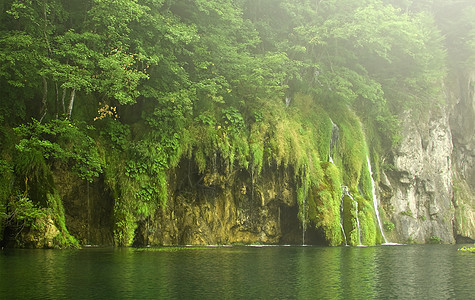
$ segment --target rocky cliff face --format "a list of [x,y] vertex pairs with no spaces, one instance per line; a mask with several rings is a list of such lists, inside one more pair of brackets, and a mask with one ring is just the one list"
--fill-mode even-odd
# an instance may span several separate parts
[[409,113],[402,117],[403,121],[402,139],[398,148],[392,153],[390,170],[382,173],[381,189],[385,191],[382,200],[385,211],[396,227],[391,238],[398,242],[413,242],[422,243],[440,239],[444,242],[451,244],[454,240],[453,231],[454,211],[452,203],[453,196],[452,185],[452,168],[451,157],[453,149],[452,138],[445,109],[426,111],[417,118]]
[[[475,239],[475,94],[474,90],[475,74],[462,76],[447,85],[447,105],[432,108],[422,112],[408,112],[402,116],[402,140],[396,149],[382,161],[378,192],[384,219],[394,224],[394,231],[385,233],[389,241],[402,243],[413,242],[419,243],[436,242],[452,243],[456,241],[471,241]],[[134,241],[135,245],[193,245],[242,243],[285,244],[301,244],[303,240],[302,228],[296,194],[297,183],[289,170],[267,168],[258,178],[253,178],[246,170],[236,170],[224,175],[219,166],[212,167],[203,174],[199,174],[191,162],[185,160],[169,174],[169,199],[166,207],[155,215],[138,222]],[[105,190],[105,186],[97,182],[89,186],[69,180],[67,174],[58,174],[57,186],[65,205],[67,228],[84,244],[113,244],[113,199]],[[307,228],[305,244],[326,244],[323,234]]]
[[457,240],[461,242],[475,240],[475,73],[460,73],[451,77],[454,81],[449,84],[447,95],[448,95],[450,126],[452,133],[454,149],[452,157],[452,162],[454,173],[454,195],[455,217],[455,226],[454,230]]
[[446,93],[447,105],[418,113],[416,118],[414,111],[401,117],[403,121],[402,141],[385,162],[392,166],[382,173],[380,184],[382,203],[388,218],[395,224],[395,231],[390,238],[399,242],[431,242],[440,239],[444,242],[450,243],[456,240],[460,242],[472,242],[475,237],[475,94],[475,73],[452,76],[453,80],[447,84]]
[[[446,243],[474,241],[475,235],[475,73],[452,76],[453,80],[447,84],[446,104],[416,112],[408,112],[401,116],[402,123],[401,142],[388,156],[382,159],[377,188],[383,220],[394,223],[394,230],[385,233],[389,241],[404,243],[442,242]],[[181,163],[168,173],[168,201],[166,206],[147,218],[131,220],[135,245],[180,245],[243,244],[259,243],[266,244],[329,244],[322,227],[308,226],[303,234],[300,207],[297,200],[298,183],[291,165],[286,169],[267,166],[259,176],[253,176],[247,170],[237,169],[230,171],[216,162],[201,174],[193,161],[184,158]],[[116,222],[114,193],[101,178],[89,184],[64,168],[56,168],[53,172],[54,184],[64,207],[64,216],[67,230],[82,244],[114,245],[114,227]],[[26,231],[22,238],[26,247],[51,247],[59,233],[50,216],[45,216],[43,231]],[[340,225],[337,214],[333,215],[322,209],[333,195],[320,195],[317,190],[312,197],[320,197],[313,208],[318,213],[324,214],[329,223],[334,222]],[[345,213],[345,227],[354,227],[356,214]],[[365,211],[374,211],[367,206]],[[327,167],[321,172],[329,172]],[[315,185],[314,189],[323,189]]]
[[[143,221],[137,229],[135,243],[139,245],[205,245],[228,244],[250,244],[254,243],[271,244],[302,244],[302,225],[298,218],[298,207],[296,203],[296,184],[287,171],[278,169],[265,172],[252,184],[249,172],[236,170],[227,175],[216,172],[208,172],[202,175],[197,174],[189,176],[189,163],[182,163],[180,168],[172,173],[169,184],[172,192],[166,208],[153,218]],[[312,234],[312,243],[319,243]]]

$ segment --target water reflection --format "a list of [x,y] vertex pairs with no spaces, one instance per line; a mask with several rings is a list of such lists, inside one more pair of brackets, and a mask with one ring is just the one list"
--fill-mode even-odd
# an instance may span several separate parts
[[377,266],[375,262],[375,256],[378,249],[374,247],[365,247],[349,248],[347,247],[343,252],[342,259],[340,263],[341,267],[341,271],[343,278],[343,298],[348,299],[374,299],[376,295],[377,274],[376,270]]
[[380,250],[376,259],[376,263],[381,267],[378,271],[380,277],[381,291],[390,296],[407,299],[425,298],[432,299],[446,299],[453,298],[453,289],[454,285],[451,279],[452,270],[456,268],[451,258],[458,258],[463,259],[453,246],[439,245],[427,245],[425,246],[416,246],[392,247],[387,251]]
[[363,248],[347,247],[326,248],[322,247],[228,247],[161,252],[153,251],[136,251],[132,249],[89,249],[70,251],[38,250],[0,250],[0,299],[20,298],[25,299],[37,298],[58,299],[203,299],[357,299],[393,298],[404,299],[424,298],[433,299],[467,299],[473,296],[473,271],[475,267],[474,255],[465,255],[456,251],[457,246],[417,246],[367,247]]

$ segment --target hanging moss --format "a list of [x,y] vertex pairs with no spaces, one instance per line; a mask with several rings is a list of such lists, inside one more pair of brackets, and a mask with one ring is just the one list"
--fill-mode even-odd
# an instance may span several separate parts
[[377,234],[377,228],[373,206],[371,201],[364,198],[358,195],[354,198],[358,201],[359,211],[359,218],[362,235],[362,243],[365,245],[374,245],[381,242],[380,241]]
[[[332,119],[340,127],[340,136],[334,152],[335,164],[328,163],[329,148],[332,131],[332,123],[327,113],[328,107],[324,108],[310,96],[296,94],[290,108],[277,101],[262,101],[260,108],[252,117],[245,117],[236,109],[216,111],[214,115],[204,115],[196,118],[196,122],[184,131],[179,148],[163,145],[163,139],[156,142],[157,137],[144,135],[140,142],[126,141],[126,157],[120,152],[108,151],[107,166],[106,177],[115,199],[114,213],[115,219],[114,237],[117,245],[130,245],[138,222],[155,214],[159,207],[164,207],[168,198],[166,170],[176,166],[177,162],[185,158],[192,159],[196,164],[200,173],[213,169],[228,174],[236,168],[249,171],[253,183],[265,168],[273,166],[291,171],[298,185],[296,193],[299,210],[298,217],[304,220],[304,226],[312,226],[322,231],[329,244],[338,245],[343,240],[340,225],[340,211],[341,187],[343,183],[351,187],[352,193],[358,195],[358,185],[362,184],[365,196],[369,190],[366,162],[367,149],[360,121],[348,107],[335,104],[331,112]],[[362,238],[366,244],[374,244],[374,219],[368,210],[363,210],[366,206],[371,207],[370,203],[362,197],[359,201],[361,210],[358,215],[361,219]],[[352,233],[355,229],[355,211],[348,210],[349,214],[344,214],[346,230]],[[354,235],[350,234],[350,243],[357,244]]]
[[56,235],[54,239],[54,248],[67,248],[71,247],[75,248],[79,247],[79,244],[75,237],[70,234],[66,226],[64,209],[63,206],[62,201],[57,190],[55,189],[52,194],[48,193],[47,195],[48,203],[48,207],[51,212],[54,222],[60,233]]
[[316,228],[321,228],[323,231],[327,240],[330,245],[339,245],[343,239],[340,224],[340,210],[341,188],[340,174],[337,168],[332,164],[327,163],[324,172],[325,175],[323,179],[318,185],[314,185],[310,200],[315,202],[311,204],[316,208],[311,211],[309,218]]
[[346,233],[347,237],[347,243],[354,246],[358,244],[358,238],[357,225],[355,213],[355,206],[353,200],[347,195],[343,195],[343,205],[344,209],[343,214],[343,227]]

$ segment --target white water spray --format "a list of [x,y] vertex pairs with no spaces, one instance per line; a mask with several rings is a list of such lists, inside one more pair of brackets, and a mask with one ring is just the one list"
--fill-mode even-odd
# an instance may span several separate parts
[[[342,194],[340,212],[342,216],[343,214],[343,200],[345,196],[347,196],[351,199],[355,206],[355,215],[357,224],[358,240],[358,246],[362,246],[361,240],[361,230],[358,213],[358,203],[352,196],[347,186],[342,186]],[[343,227],[343,220],[342,222],[343,217],[341,217],[340,223],[345,239],[345,245],[347,245],[347,241],[345,233]]]
[[353,201],[355,205],[355,212],[357,224],[358,236],[358,246],[360,246],[362,245],[361,240],[361,231],[359,219],[358,212],[358,202],[355,200],[350,196],[350,197]]
[[372,187],[372,189],[373,205],[375,210],[375,214],[377,218],[379,228],[384,241],[384,244],[388,244],[388,242],[384,234],[380,217],[379,213],[377,196],[376,195],[375,183],[373,177],[369,156],[367,156],[367,162],[368,168],[370,175]]
[[303,199],[302,220],[302,245],[305,245],[305,196]]
[[347,239],[344,228],[343,224],[344,212],[344,199],[345,193],[343,193],[341,198],[340,211],[340,226],[343,234],[345,245],[345,246],[349,245],[347,243]]

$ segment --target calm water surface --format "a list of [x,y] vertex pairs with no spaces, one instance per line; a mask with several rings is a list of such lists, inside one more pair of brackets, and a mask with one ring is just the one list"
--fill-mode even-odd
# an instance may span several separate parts
[[44,250],[0,250],[0,299],[475,299],[475,255],[456,251],[462,245],[415,245],[411,246],[383,246],[359,248],[351,247],[243,247],[191,248],[175,251],[138,251],[130,248],[120,249]]

